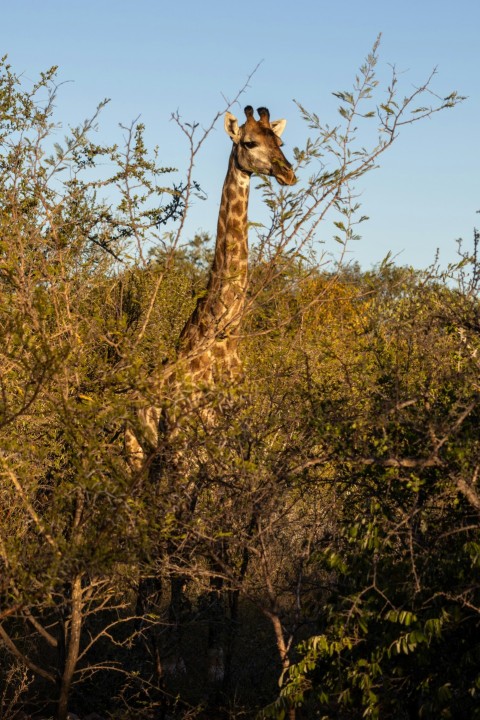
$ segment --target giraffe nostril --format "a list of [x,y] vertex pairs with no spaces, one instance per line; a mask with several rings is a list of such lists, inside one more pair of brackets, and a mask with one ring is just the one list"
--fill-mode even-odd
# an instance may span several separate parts
[[292,165],[284,158],[283,160],[279,160],[273,164],[270,174],[274,176],[277,181],[282,185],[294,185],[297,181]]
[[281,176],[281,178],[283,182],[283,184],[290,185],[294,185],[297,181],[297,179],[292,167],[291,166],[283,172]]

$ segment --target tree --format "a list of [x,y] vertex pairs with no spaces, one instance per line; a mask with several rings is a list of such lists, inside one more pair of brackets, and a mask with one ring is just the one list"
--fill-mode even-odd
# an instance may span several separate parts
[[[355,233],[357,213],[354,184],[373,167],[403,126],[458,103],[458,95],[437,98],[430,91],[431,78],[402,102],[398,100],[395,70],[385,98],[376,102],[377,43],[357,76],[352,92],[339,93],[341,126],[326,126],[315,114],[299,108],[314,135],[295,155],[300,170],[311,175],[304,185],[276,192],[266,177],[259,181],[272,218],[268,228],[257,228],[243,338],[244,379],[200,389],[215,418],[214,428],[203,422],[201,412],[182,415],[168,450],[190,461],[155,484],[127,467],[121,439],[126,422],[135,423],[137,407],[157,405],[166,359],[174,364],[178,337],[204,281],[207,258],[202,237],[188,244],[182,234],[192,195],[200,190],[192,175],[195,159],[209,132],[174,116],[190,147],[186,179],[176,183],[146,148],[141,124],[124,129],[125,146],[100,146],[90,139],[98,114],[56,144],[54,68],[28,91],[4,60],[0,72],[0,432],[1,586],[0,635],[10,677],[19,662],[37,678],[25,691],[30,702],[55,703],[58,720],[64,720],[71,705],[80,712],[117,707],[138,717],[157,706],[193,713],[204,698],[206,672],[197,649],[199,643],[226,656],[226,679],[213,687],[209,701],[236,714],[238,702],[252,712],[274,699],[279,675],[288,683],[272,712],[293,714],[308,682],[312,706],[343,711],[351,687],[339,687],[338,665],[348,661],[355,690],[371,713],[394,702],[396,687],[378,701],[368,693],[380,672],[396,678],[391,643],[400,658],[413,645],[422,647],[418,668],[429,662],[428,642],[441,633],[442,615],[433,613],[440,586],[428,574],[428,553],[434,550],[455,595],[451,638],[473,618],[475,585],[460,582],[475,559],[475,474],[469,458],[475,456],[476,293],[453,292],[441,277],[425,277],[386,267],[373,274],[328,265],[312,251],[317,229],[331,210],[339,212],[337,241],[343,249]],[[391,630],[383,658],[358,657],[355,650],[372,645],[378,622]],[[459,517],[466,532],[454,535],[463,554],[457,575],[450,573],[447,539]],[[188,683],[168,670],[172,642],[181,642],[189,669]],[[381,591],[391,599],[388,617],[370,577],[379,565],[377,536],[384,538]],[[379,141],[359,151],[355,138],[362,125],[379,120]],[[332,699],[317,701],[310,673],[321,672]],[[437,536],[424,538],[412,554],[408,540],[425,535],[424,520],[437,523]],[[469,690],[474,684],[467,646],[459,661]],[[438,493],[449,518],[440,531],[439,512],[426,488]],[[422,628],[426,640],[404,638],[407,619]],[[165,587],[172,576],[182,583],[176,606]],[[154,578],[148,603],[139,602],[139,583]],[[391,578],[409,568],[410,589],[397,587]],[[422,681],[419,669],[407,679],[412,694]],[[416,108],[416,99],[429,95],[437,104]],[[106,178],[98,166],[106,158],[112,171]],[[345,617],[354,627],[347,637],[341,631]],[[373,611],[368,615],[359,601],[368,596]],[[426,599],[418,606],[416,575]],[[191,387],[179,386],[179,407]],[[441,480],[439,459],[448,466],[448,477]],[[324,644],[333,661],[324,669]],[[440,675],[431,682],[440,689],[446,685]],[[303,659],[294,648],[304,639]]]
[[[329,592],[318,618],[317,631],[299,647],[300,658],[284,677],[284,687],[278,701],[264,712],[265,716],[281,716],[285,707],[304,704],[308,715],[344,717],[476,717],[478,713],[478,574],[476,552],[479,530],[477,488],[478,445],[476,435],[479,396],[477,387],[478,295],[476,256],[449,269],[449,283],[456,274],[457,286],[445,285],[445,275],[382,270],[380,276],[365,279],[377,287],[367,315],[363,337],[356,341],[363,357],[357,367],[349,361],[337,365],[343,396],[335,408],[312,404],[317,433],[328,446],[335,442],[335,485],[342,496],[333,533],[312,558],[317,574],[330,573]],[[470,282],[466,282],[467,263],[471,270]]]

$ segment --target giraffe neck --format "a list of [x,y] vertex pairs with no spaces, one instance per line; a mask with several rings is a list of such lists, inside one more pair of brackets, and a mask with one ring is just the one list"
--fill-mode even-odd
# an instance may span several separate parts
[[209,347],[213,355],[222,356],[224,364],[228,362],[228,357],[236,354],[237,334],[242,318],[246,295],[248,264],[248,232],[247,215],[250,181],[250,174],[240,169],[237,164],[234,150],[232,152],[223,188],[217,228],[215,252],[205,295],[199,300],[193,313],[180,335],[179,357],[184,357],[199,353],[205,353]]

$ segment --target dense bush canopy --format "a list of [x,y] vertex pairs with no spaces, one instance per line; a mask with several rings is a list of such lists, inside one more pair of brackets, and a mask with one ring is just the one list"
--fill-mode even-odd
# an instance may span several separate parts
[[[190,141],[190,170],[182,183],[145,146],[142,125],[128,128],[125,147],[96,145],[91,138],[98,114],[57,142],[55,69],[28,90],[3,60],[0,75],[0,717],[15,720],[23,712],[65,720],[67,711],[120,718],[161,717],[382,718],[480,718],[479,469],[479,364],[480,328],[478,236],[470,253],[459,247],[459,264],[442,270],[436,265],[422,271],[396,266],[389,260],[368,272],[314,253],[317,226],[333,210],[341,249],[355,237],[358,213],[353,186],[395,139],[401,127],[457,103],[455,92],[434,106],[422,106],[431,80],[400,102],[394,76],[381,101],[376,99],[376,46],[356,78],[352,92],[338,93],[342,126],[328,127],[313,113],[300,109],[314,136],[295,152],[298,171],[310,177],[296,187],[278,189],[265,177],[259,182],[272,222],[251,236],[250,279],[240,347],[244,373],[197,389],[216,421],[205,424],[203,412],[177,398],[193,391],[187,382],[170,397],[161,382],[166,368],[175,364],[179,334],[205,288],[212,252],[209,235],[183,239],[184,220],[194,191],[191,168],[206,136],[174,117]],[[152,482],[151,457],[140,471],[128,466],[123,443],[125,425],[135,426],[141,408],[175,402],[191,411],[181,416],[164,452],[183,459]],[[357,124],[378,122],[379,141],[365,150],[356,145]],[[213,680],[207,669],[212,636],[224,655],[224,675]]]

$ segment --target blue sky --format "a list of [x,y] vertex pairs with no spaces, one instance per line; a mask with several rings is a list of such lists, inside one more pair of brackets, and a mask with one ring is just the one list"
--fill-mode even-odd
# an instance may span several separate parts
[[[388,78],[389,63],[401,70],[402,95],[424,81],[434,67],[438,69],[433,88],[443,97],[454,89],[469,97],[462,105],[404,130],[393,147],[381,158],[381,167],[363,178],[359,186],[363,213],[371,218],[362,227],[362,239],[350,247],[350,257],[367,269],[391,251],[399,263],[423,267],[430,263],[439,247],[443,265],[455,258],[455,238],[471,239],[474,224],[480,224],[479,170],[480,166],[480,53],[478,39],[480,4],[475,0],[404,0],[399,4],[375,0],[332,2],[305,0],[287,3],[253,0],[231,3],[217,1],[85,0],[81,3],[64,0],[20,0],[3,4],[0,32],[0,54],[7,54],[15,72],[24,74],[26,84],[51,65],[59,65],[59,81],[68,81],[59,89],[58,117],[65,125],[76,124],[91,114],[101,99],[112,98],[99,123],[101,140],[121,141],[120,122],[127,125],[140,115],[146,125],[148,142],[159,145],[163,164],[184,168],[188,149],[182,136],[169,118],[177,109],[184,119],[206,125],[224,104],[222,95],[233,98],[255,66],[262,62],[240,104],[269,107],[274,118],[285,117],[289,121],[284,135],[287,158],[295,145],[302,146],[309,132],[293,102],[294,98],[332,125],[338,121],[333,91],[350,89],[356,72],[380,31],[381,37],[379,79]],[[220,123],[204,146],[194,174],[209,198],[193,206],[187,229],[191,236],[196,230],[215,231],[220,193],[230,146]],[[334,251],[333,227],[327,220],[318,234],[326,249]],[[253,214],[261,212],[254,203]]]

